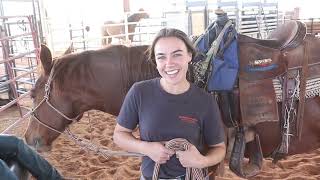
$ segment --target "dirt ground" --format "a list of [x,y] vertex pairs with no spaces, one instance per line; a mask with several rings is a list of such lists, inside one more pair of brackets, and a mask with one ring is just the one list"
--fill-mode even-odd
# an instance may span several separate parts
[[[93,180],[101,179],[108,180],[138,180],[140,174],[139,170],[140,162],[140,158],[132,157],[111,157],[107,159],[91,152],[87,152],[71,141],[70,141],[66,135],[62,135],[55,141],[51,152],[41,153],[51,164],[57,168],[66,179]],[[285,160],[280,161],[277,165],[272,164],[270,160],[264,160],[263,168],[261,173],[252,179],[259,180],[281,179],[292,180],[315,180],[320,179],[320,148],[309,153],[297,155],[289,157]],[[75,134],[90,140],[97,144],[113,150],[119,150],[112,141],[112,136],[115,123],[115,117],[105,113],[97,111],[88,111],[90,112],[85,114],[81,121],[71,126],[71,131]],[[0,132],[4,129],[19,115],[17,110],[14,106],[7,111],[0,114]],[[226,162],[224,176],[216,178],[219,180],[241,179],[230,171]],[[23,123],[19,125],[11,133],[20,135],[23,134],[27,121],[23,121]]]

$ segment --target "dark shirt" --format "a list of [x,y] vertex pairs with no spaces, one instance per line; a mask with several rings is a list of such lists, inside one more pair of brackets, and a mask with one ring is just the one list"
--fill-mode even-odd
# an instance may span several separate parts
[[[143,81],[134,84],[127,94],[119,114],[116,121],[122,126],[129,129],[135,129],[139,123],[140,136],[141,140],[151,142],[168,141],[175,138],[184,138],[197,147],[202,154],[204,145],[214,145],[223,142],[224,138],[219,109],[214,97],[192,84],[187,92],[176,95],[170,94],[163,90],[160,84],[160,78],[150,80]],[[177,159],[174,155],[167,163],[160,166],[159,178],[170,178],[179,176],[185,174],[185,170]],[[143,159],[141,167],[142,173],[145,177],[152,177],[155,162],[146,156]]]

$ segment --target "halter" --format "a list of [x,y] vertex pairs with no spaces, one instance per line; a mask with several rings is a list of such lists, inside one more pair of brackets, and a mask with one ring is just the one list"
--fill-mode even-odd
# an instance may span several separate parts
[[53,66],[50,72],[50,74],[46,83],[45,86],[44,91],[45,89],[45,94],[43,98],[40,102],[36,107],[32,109],[31,114],[32,117],[38,121],[38,123],[39,123],[49,129],[60,134],[62,134],[65,132],[62,132],[48,125],[43,122],[36,116],[35,111],[36,110],[45,102],[47,103],[47,105],[61,116],[69,121],[74,122],[78,121],[77,120],[80,116],[80,114],[75,117],[76,118],[71,118],[66,115],[59,110],[55,107],[49,102],[51,86],[51,83],[53,79],[54,75],[54,67],[56,66]]

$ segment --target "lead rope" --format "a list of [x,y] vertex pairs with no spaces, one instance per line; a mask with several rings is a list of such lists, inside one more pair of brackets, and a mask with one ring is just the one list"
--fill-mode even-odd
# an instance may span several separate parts
[[[190,143],[185,139],[180,138],[176,138],[169,141],[164,146],[174,151],[185,151],[189,149],[189,145]],[[186,175],[185,180],[204,180],[205,176],[203,169],[195,168],[186,168]],[[160,165],[159,163],[155,163],[152,180],[158,180],[159,171],[160,169]]]

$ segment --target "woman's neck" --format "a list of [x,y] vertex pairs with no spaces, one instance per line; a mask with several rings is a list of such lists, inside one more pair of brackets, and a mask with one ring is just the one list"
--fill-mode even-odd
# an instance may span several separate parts
[[175,94],[175,95],[184,93],[184,92],[188,91],[190,87],[190,83],[186,80],[178,84],[170,84],[166,82],[162,77],[160,80],[160,84],[163,89],[167,92],[171,94]]

